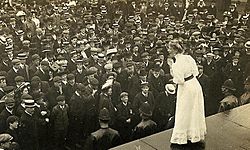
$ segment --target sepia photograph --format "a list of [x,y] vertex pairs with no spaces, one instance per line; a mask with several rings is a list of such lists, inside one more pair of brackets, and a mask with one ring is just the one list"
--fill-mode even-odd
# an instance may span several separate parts
[[0,150],[154,150],[250,150],[250,4],[250,0],[0,0]]

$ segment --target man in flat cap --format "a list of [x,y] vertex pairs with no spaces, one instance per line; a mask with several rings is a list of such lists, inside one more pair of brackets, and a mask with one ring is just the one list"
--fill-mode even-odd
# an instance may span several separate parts
[[66,102],[68,102],[72,96],[76,89],[76,82],[75,75],[71,73],[67,75],[67,82],[65,86],[64,85],[64,90],[65,94]]
[[86,98],[84,95],[85,90],[85,86],[81,83],[78,83],[76,89],[76,90],[73,94],[68,104],[69,104],[69,142],[72,148],[80,147],[81,138],[82,139],[83,139],[85,135],[81,133],[83,133],[83,127],[84,127],[86,107],[85,106]]
[[85,76],[87,71],[85,67],[84,69],[83,62],[83,60],[78,59],[78,60],[75,61],[76,65],[76,69],[72,72],[75,76],[76,80],[76,83],[83,83],[83,80]]
[[15,85],[15,81],[14,80],[16,76],[20,75],[19,71],[20,69],[20,60],[18,59],[13,59],[12,62],[13,66],[7,73],[6,79],[7,85]]
[[99,81],[95,78],[92,77],[88,79],[88,84],[85,88],[84,94],[86,98],[85,109],[86,107],[85,115],[86,119],[85,120],[86,123],[84,125],[84,132],[87,138],[92,132],[93,132],[97,130],[99,128],[98,117],[98,97],[100,93],[99,89],[98,91],[99,85]]
[[65,94],[62,83],[62,78],[59,76],[55,76],[53,79],[53,85],[48,89],[48,93],[45,96],[48,101],[49,105],[49,107],[50,109],[54,107],[57,103],[56,101],[56,97],[60,95]]
[[4,100],[5,100],[5,106],[4,110],[1,111],[0,116],[0,133],[4,132],[7,128],[8,127],[6,122],[8,117],[12,115],[15,115],[15,108],[14,110],[15,104],[15,99],[14,101],[13,97],[9,96],[6,96]]
[[91,134],[88,138],[87,140],[84,148],[90,150],[104,150],[109,149],[118,145],[121,144],[121,139],[119,134],[118,131],[115,130],[109,127],[109,122],[111,118],[108,109],[104,107],[104,108],[101,109],[99,115],[99,122],[101,129],[98,130],[92,133]]
[[49,72],[50,67],[49,66],[49,62],[44,60],[40,62],[40,66],[38,70],[34,73],[34,76],[38,76],[42,81],[47,81],[48,83],[50,79]]

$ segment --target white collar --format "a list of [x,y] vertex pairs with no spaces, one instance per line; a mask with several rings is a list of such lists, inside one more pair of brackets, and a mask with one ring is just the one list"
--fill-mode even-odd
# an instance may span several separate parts
[[17,73],[18,71],[19,70],[13,67],[14,72]]
[[6,109],[11,115],[13,112],[13,110],[10,110],[7,106]]
[[25,114],[26,113],[31,116],[33,115],[25,110]]

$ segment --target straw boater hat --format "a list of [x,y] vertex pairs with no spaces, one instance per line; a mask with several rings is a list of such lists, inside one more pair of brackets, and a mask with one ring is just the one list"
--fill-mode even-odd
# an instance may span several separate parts
[[170,94],[175,94],[176,90],[175,86],[172,84],[166,84],[165,86],[165,90]]

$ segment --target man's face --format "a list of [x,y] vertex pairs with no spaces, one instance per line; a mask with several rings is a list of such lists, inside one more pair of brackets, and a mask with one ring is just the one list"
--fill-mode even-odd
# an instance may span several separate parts
[[61,106],[64,106],[65,105],[65,101],[60,101],[57,103]]
[[48,71],[49,69],[49,67],[45,65],[41,65],[41,67],[44,71]]
[[248,83],[244,85],[245,90],[249,92],[250,92],[250,83]]
[[153,71],[153,73],[154,77],[158,78],[160,74],[160,71]]
[[11,103],[5,104],[8,109],[13,109],[15,107],[15,103],[13,102]]
[[134,73],[134,66],[130,66],[126,68],[128,69],[128,73]]
[[203,74],[203,68],[199,68],[199,70],[198,68],[199,74]]
[[83,67],[82,63],[77,63],[76,65],[77,69],[82,69]]
[[71,79],[73,80],[68,80],[68,82],[70,85],[74,85],[75,83],[75,79]]
[[9,125],[15,129],[19,128],[18,127],[18,123],[19,125],[18,121],[16,121],[11,124]]
[[20,69],[20,63],[17,63],[12,66],[16,69]]
[[60,88],[58,87],[62,87],[62,82],[58,81],[59,82],[54,82],[54,86]]
[[122,102],[127,103],[128,101],[128,96],[123,96],[121,99]]
[[112,94],[112,88],[109,88],[107,93],[110,97]]
[[145,95],[146,94],[149,92],[149,87],[145,85],[142,87],[142,91]]

